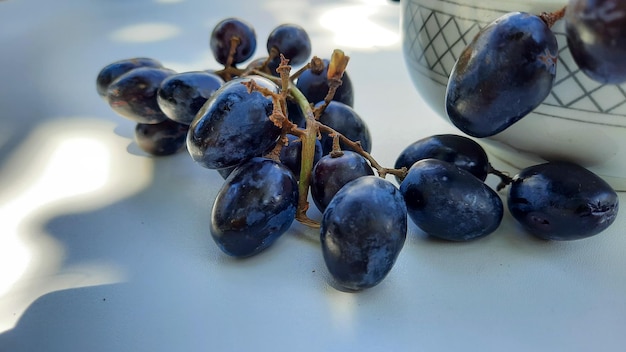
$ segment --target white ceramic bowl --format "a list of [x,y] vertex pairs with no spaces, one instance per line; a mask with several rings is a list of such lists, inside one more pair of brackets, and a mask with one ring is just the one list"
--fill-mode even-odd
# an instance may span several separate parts
[[[605,179],[617,190],[626,191],[626,85],[603,85],[593,81],[577,68],[569,52],[564,32],[564,24],[562,19],[552,27],[559,44],[559,59],[557,65],[557,75],[552,92],[541,105],[530,114],[506,130],[494,136],[478,140],[487,148],[490,154],[518,169],[547,160],[561,159],[576,162],[588,168]],[[449,75],[459,54],[481,28],[507,12],[522,11],[536,14],[558,10],[568,3],[564,0],[401,0],[401,30],[403,37],[403,49],[406,65],[415,86],[427,103],[444,118],[447,119],[444,106],[445,90]]]

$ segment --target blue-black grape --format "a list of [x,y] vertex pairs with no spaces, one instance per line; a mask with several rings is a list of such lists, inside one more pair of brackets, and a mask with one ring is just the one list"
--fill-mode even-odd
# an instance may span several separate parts
[[413,164],[404,180],[400,186],[400,190],[406,202],[409,216],[420,229],[430,236],[451,241],[466,241],[486,236],[495,231],[499,226],[503,217],[503,204],[499,195],[483,182],[467,171],[447,162],[436,159],[424,159]]
[[273,104],[271,99],[256,91],[249,93],[246,86],[241,83],[254,79],[257,84],[277,93],[279,88],[272,82],[260,76],[248,76],[244,78],[236,78],[226,83],[210,97],[190,125],[187,141],[187,148],[194,161],[205,167],[212,169],[221,169],[237,165],[253,157],[260,156],[269,151],[275,146],[282,130],[269,119],[273,109]]
[[[327,79],[329,60],[325,59],[323,60],[324,69],[320,71],[317,71],[313,69],[307,69],[299,76],[296,82],[297,87],[305,96],[309,102],[315,104],[324,100],[329,90],[328,77]],[[354,92],[352,82],[347,72],[343,73],[341,86],[336,91],[333,100],[343,103],[350,106],[354,106]]]
[[224,82],[218,75],[209,73],[205,71],[192,71],[171,75],[162,81],[157,94],[157,101],[162,112],[170,119],[183,124],[189,125],[197,113],[208,99]]
[[449,162],[471,173],[482,181],[485,181],[489,171],[489,162],[488,157],[484,149],[476,141],[464,136],[452,134],[440,134],[423,138],[409,145],[401,152],[396,161],[394,166],[397,170],[403,167],[409,168],[416,162],[423,159],[433,158]]
[[305,63],[311,55],[311,42],[307,32],[300,26],[295,24],[282,24],[274,29],[269,35],[267,41],[267,49],[270,53],[272,48],[276,48],[279,54],[283,54],[284,57],[289,60],[289,65],[300,65]]
[[574,240],[589,237],[600,233],[613,223],[618,213],[619,201],[617,193],[600,177],[583,167],[576,164],[564,162],[551,162],[532,166],[524,169],[512,180],[508,195],[508,208],[515,219],[530,233],[540,238],[548,240]]
[[626,82],[626,3],[622,0],[570,0],[567,6],[565,17],[567,40],[569,49],[578,67],[591,78],[601,83],[618,84]]
[[323,213],[330,202],[337,192],[346,184],[351,181],[363,176],[374,175],[373,169],[364,157],[352,151],[343,151],[338,155],[325,155],[316,163],[312,171],[310,184],[311,196],[317,208]]
[[158,68],[163,66],[160,62],[151,58],[132,58],[130,59],[125,59],[116,61],[105,66],[98,74],[96,81],[97,92],[103,99],[107,100],[107,90],[109,85],[119,77],[133,69],[141,67],[154,67]]
[[326,265],[338,288],[349,290],[360,290],[376,286],[386,277],[394,265],[406,239],[407,229],[407,213],[406,206],[399,191],[391,182],[376,176],[363,176],[345,185],[335,196],[323,214],[320,231],[322,251]]
[[256,49],[256,33],[253,27],[243,20],[236,18],[228,18],[219,22],[214,28],[210,37],[210,48],[217,62],[226,66],[231,46],[231,39],[235,37],[240,40],[235,51],[232,64],[241,63],[252,57]]
[[[287,134],[288,144],[281,148],[279,160],[293,172],[296,178],[300,178],[302,157],[302,143],[299,138],[291,134]],[[313,166],[322,158],[322,149],[320,141],[316,140],[313,158]]]
[[136,122],[148,124],[153,123],[158,123],[163,121],[168,118],[161,110],[158,104],[157,97],[158,90],[162,81],[176,72],[165,68],[141,67],[132,70],[122,75],[110,84],[107,90],[107,99],[109,104],[114,111],[120,115]]
[[246,257],[256,254],[270,246],[290,227],[294,220],[298,199],[298,189],[297,182],[292,172],[283,165],[273,160],[265,158],[254,158],[239,166],[229,175],[214,201],[211,217],[211,233],[212,237],[221,250],[227,254],[236,257]]
[[138,123],[135,128],[135,140],[140,148],[151,155],[158,156],[164,156],[174,154],[183,149],[186,143],[186,137],[189,126],[168,119],[156,124],[146,124]]
[[[335,101],[331,101],[319,118],[319,122],[331,128],[340,133],[352,141],[356,142],[360,142],[361,146],[366,152],[370,152],[372,148],[372,138],[368,127],[364,120],[349,106],[340,102]],[[323,134],[321,140],[324,155],[328,154],[333,149],[333,138],[326,134]],[[340,145],[342,149],[352,150],[342,142]]]
[[537,16],[525,13],[516,12],[504,15],[482,29],[460,55],[451,73],[446,92],[445,105],[447,114],[451,122],[462,131],[473,137],[485,137],[497,134],[521,119],[541,104],[550,92],[555,78],[558,49],[555,35],[544,21]]

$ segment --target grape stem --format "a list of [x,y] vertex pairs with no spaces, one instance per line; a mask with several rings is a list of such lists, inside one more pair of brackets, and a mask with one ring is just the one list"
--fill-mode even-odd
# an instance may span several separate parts
[[501,191],[503,189],[513,182],[513,178],[510,177],[510,176],[503,172],[496,169],[490,164],[488,164],[488,173],[496,176],[500,178],[500,181],[496,188],[497,191]]
[[565,6],[560,9],[556,11],[552,12],[542,12],[539,16],[546,24],[550,29],[557,21],[558,21],[562,19],[565,15],[567,6]]

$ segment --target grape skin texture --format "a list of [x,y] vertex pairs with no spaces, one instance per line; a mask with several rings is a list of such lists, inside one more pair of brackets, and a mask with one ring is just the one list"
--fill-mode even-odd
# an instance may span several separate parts
[[[356,142],[360,142],[362,149],[369,153],[372,148],[372,138],[368,127],[364,120],[349,106],[340,102],[335,101],[331,101],[319,118],[320,122],[345,136],[350,140]],[[327,134],[323,134],[321,140],[322,147],[324,156],[332,151],[333,139]],[[341,142],[340,145],[343,150],[353,150]]]
[[622,0],[571,0],[568,5],[565,18],[568,47],[578,67],[591,78],[599,83],[618,84],[626,82],[626,3]]
[[254,29],[251,25],[240,19],[234,18],[228,18],[219,22],[214,28],[210,37],[210,48],[217,62],[226,66],[231,44],[231,38],[238,37],[240,41],[236,48],[232,63],[235,64],[243,62],[250,58],[254,53],[256,49],[256,34]]
[[364,176],[348,183],[334,197],[323,214],[320,231],[321,245],[325,263],[336,284],[341,288],[352,291],[360,290],[376,286],[386,277],[394,265],[406,239],[407,229],[407,217],[406,206],[398,190],[392,183],[377,176]]
[[508,208],[515,219],[530,233],[540,238],[548,240],[575,240],[592,236],[601,232],[613,223],[617,215],[619,206],[619,199],[617,193],[602,179],[590,171],[578,165],[564,162],[552,162],[532,166],[525,169],[515,176],[509,190],[508,199]]
[[[305,96],[310,103],[316,104],[324,100],[329,90],[329,86],[327,77],[328,71],[329,60],[324,59],[324,70],[321,72],[315,72],[310,69],[305,70],[298,78],[296,82],[296,86]],[[347,72],[343,73],[341,86],[337,90],[332,100],[343,103],[351,107],[354,106],[354,95],[352,82]]]
[[297,182],[291,171],[282,164],[267,158],[253,158],[235,169],[228,177],[219,192],[214,202],[211,217],[211,233],[212,237],[221,250],[228,255],[236,257],[247,257],[257,254],[271,245],[289,228],[294,220],[298,199],[298,189]]
[[119,77],[133,69],[141,67],[154,67],[159,68],[163,66],[159,61],[149,58],[132,58],[130,59],[124,59],[109,64],[101,69],[96,79],[96,84],[97,92],[106,102],[107,98],[107,89],[110,84]]
[[289,65],[300,65],[305,63],[310,56],[312,51],[310,39],[307,32],[300,26],[295,24],[284,24],[275,28],[268,37],[267,44],[267,51],[270,52],[273,47],[277,49],[279,53],[284,55],[285,58],[289,60]]
[[148,67],[142,67],[131,70],[122,75],[108,86],[107,93],[107,100],[112,109],[121,116],[139,123],[158,123],[167,119],[167,116],[161,111],[157,101],[157,93],[162,81],[176,72],[168,69]]
[[484,237],[495,231],[500,224],[503,217],[503,204],[498,194],[477,178],[470,173],[447,162],[436,159],[424,159],[415,163],[409,170],[407,176],[401,184],[400,189],[407,206],[409,216],[418,227],[428,235],[438,238],[451,241],[466,241]]
[[281,129],[274,124],[269,118],[273,110],[272,100],[255,91],[249,93],[242,83],[253,79],[257,84],[278,93],[278,87],[272,82],[260,76],[249,76],[235,79],[228,82],[215,92],[198,113],[190,126],[187,141],[187,148],[194,161],[204,167],[212,169],[221,169],[237,165],[253,157],[259,156],[271,150],[275,145],[280,135]]
[[174,154],[179,151],[185,146],[188,126],[168,119],[164,121],[156,124],[144,124],[138,123],[135,128],[135,140],[140,148],[144,151],[155,156],[164,156]]
[[482,181],[485,181],[489,171],[489,164],[488,157],[485,151],[478,143],[471,139],[463,136],[451,134],[440,134],[426,137],[419,140],[406,147],[400,154],[397,159],[394,167],[398,169],[405,167],[408,169],[416,162],[423,159],[433,158],[449,162],[471,173]]
[[514,12],[504,15],[481,30],[461,54],[450,75],[446,92],[445,105],[447,114],[451,122],[464,133],[474,137],[487,137],[497,134],[521,119],[542,103],[552,89],[555,76],[558,51],[556,37],[547,25],[539,17],[525,13]]
[[311,196],[317,208],[323,213],[334,196],[345,184],[362,176],[375,175],[370,165],[363,156],[351,151],[343,151],[341,156],[337,156],[325,155],[316,163],[312,171],[310,186]]
[[174,121],[188,125],[191,123],[197,113],[208,99],[224,82],[219,76],[202,71],[194,71],[176,74],[168,77],[161,84],[157,93],[157,101],[161,110],[169,118]]

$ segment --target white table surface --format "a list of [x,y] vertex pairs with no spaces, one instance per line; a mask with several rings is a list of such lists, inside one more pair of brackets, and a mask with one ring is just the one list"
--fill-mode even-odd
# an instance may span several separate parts
[[626,214],[622,213],[610,229],[590,239],[561,243],[539,241],[522,232],[507,212],[497,233],[471,243],[446,243],[427,239],[410,223],[408,240],[391,273],[379,286],[356,294],[336,291],[328,283],[329,279],[314,230],[296,224],[266,252],[245,260],[234,260],[219,252],[209,234],[210,208],[222,180],[216,172],[196,166],[186,153],[164,158],[148,158],[132,141],[133,123],[117,116],[96,94],[95,78],[101,67],[115,60],[138,56],[154,57],[178,71],[217,68],[208,48],[209,31],[222,17],[238,16],[254,24],[259,38],[258,56],[264,55],[265,37],[277,25],[287,22],[298,23],[310,31],[314,54],[323,57],[339,47],[352,57],[348,70],[356,89],[355,108],[367,122],[373,135],[373,155],[384,165],[392,166],[399,152],[409,143],[431,134],[455,132],[418,97],[405,71],[398,30],[399,5],[381,0],[304,1],[107,0],[0,0],[0,352],[103,351],[615,351],[623,351],[626,345]]

